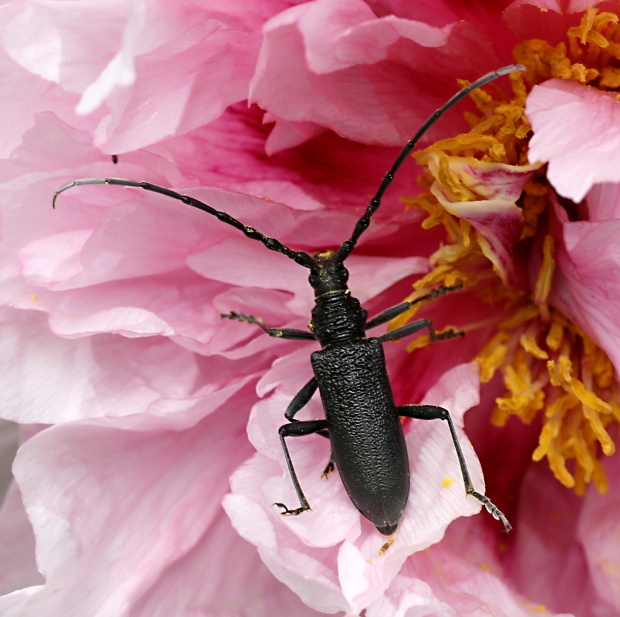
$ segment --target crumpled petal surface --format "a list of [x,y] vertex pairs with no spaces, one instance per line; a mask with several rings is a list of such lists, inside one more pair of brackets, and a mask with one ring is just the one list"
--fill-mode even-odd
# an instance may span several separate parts
[[[476,77],[501,64],[496,51],[488,44],[487,34],[465,21],[436,25],[414,17],[403,19],[390,15],[378,18],[363,0],[345,0],[335,3],[325,0],[295,6],[270,20],[265,29],[265,38],[251,87],[251,100],[270,111],[278,122],[311,123],[328,127],[340,135],[363,143],[402,144],[411,136],[424,120],[454,92],[454,77]],[[441,19],[450,16],[451,8],[443,4],[436,14]],[[448,134],[456,128],[447,117],[440,128]],[[474,64],[464,69],[458,58],[469,57]],[[504,29],[500,19],[495,27]],[[344,81],[346,88],[334,87]],[[279,148],[271,143],[272,152]],[[279,51],[286,47],[286,55]]]
[[[522,210],[516,203],[522,193],[524,185],[531,177],[538,165],[515,166],[498,163],[489,163],[466,157],[448,157],[446,175],[450,180],[451,186],[445,186],[438,180],[434,180],[431,191],[445,210],[456,217],[470,222],[475,230],[489,244],[482,247],[486,257],[491,261],[505,283],[514,284],[518,277],[514,270],[514,249],[523,229],[524,224]],[[442,161],[431,149],[428,155],[419,158],[419,162],[426,161],[432,174],[443,178]]]
[[[620,361],[620,332],[615,308],[620,300],[620,283],[614,275],[618,270],[618,258],[620,222],[616,219],[593,221],[569,221],[564,212],[556,202],[554,210],[557,220],[555,233],[559,241],[558,254],[559,278],[552,290],[553,301],[591,336],[617,366]],[[597,190],[588,196],[587,202],[593,211],[611,208],[611,202],[600,203],[600,197],[607,197],[610,193]],[[620,206],[620,201],[615,201],[615,207]]]
[[526,112],[535,132],[530,144],[529,157],[532,163],[538,161],[548,163],[548,178],[561,196],[580,202],[595,184],[620,181],[620,127],[617,121],[618,103],[614,94],[598,91],[576,83],[553,79],[534,87],[528,98]]

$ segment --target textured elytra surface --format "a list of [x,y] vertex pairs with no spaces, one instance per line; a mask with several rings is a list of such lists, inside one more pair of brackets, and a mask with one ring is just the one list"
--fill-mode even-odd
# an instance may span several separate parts
[[312,353],[312,361],[325,411],[334,459],[345,487],[354,505],[377,527],[395,524],[399,521],[407,501],[409,490],[409,470],[406,446],[401,424],[396,409],[386,369],[382,345],[377,339],[365,339]]

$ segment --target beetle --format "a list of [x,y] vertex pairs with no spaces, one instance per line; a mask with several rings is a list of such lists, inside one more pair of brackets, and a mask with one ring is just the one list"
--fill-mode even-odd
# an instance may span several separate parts
[[[433,405],[408,405],[396,406],[387,372],[382,344],[427,329],[431,342],[460,335],[456,330],[437,334],[430,320],[420,319],[376,337],[367,337],[366,332],[404,313],[414,304],[455,290],[461,286],[441,287],[418,299],[401,303],[384,311],[370,319],[358,300],[351,295],[347,283],[349,275],[344,263],[367,228],[395,174],[420,139],[442,114],[474,90],[501,76],[526,69],[521,65],[510,65],[489,73],[462,89],[431,115],[414,136],[404,147],[356,224],[350,237],[335,250],[323,250],[312,255],[291,249],[279,241],[194,198],[151,183],[115,178],[84,178],[67,183],[56,190],[53,200],[54,208],[59,195],[70,188],[83,185],[102,184],[135,187],[167,196],[199,209],[238,229],[249,238],[260,242],[269,249],[283,254],[310,271],[309,282],[316,295],[308,330],[266,327],[259,317],[233,312],[221,317],[256,325],[270,336],[278,338],[319,341],[321,349],[310,354],[314,375],[294,397],[284,414],[288,422],[279,428],[279,436],[285,459],[300,505],[293,508],[276,502],[283,515],[297,515],[311,508],[302,489],[287,446],[286,438],[317,433],[329,439],[332,453],[325,474],[336,466],[352,504],[384,535],[392,535],[396,530],[408,500],[410,485],[409,464],[401,416],[425,420],[440,419],[447,422],[462,474],[466,494],[475,497],[508,531],[512,528],[505,515],[484,495],[474,489],[449,410]],[[325,412],[325,419],[299,421],[294,417],[310,400],[318,388]]]

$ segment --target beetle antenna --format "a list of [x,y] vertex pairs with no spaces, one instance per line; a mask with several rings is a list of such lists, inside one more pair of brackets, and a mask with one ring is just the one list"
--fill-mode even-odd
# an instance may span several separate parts
[[55,191],[52,204],[54,208],[59,195],[65,191],[77,186],[102,184],[133,187],[160,194],[179,200],[188,205],[194,207],[214,216],[222,222],[232,226],[244,233],[248,238],[259,241],[269,249],[283,254],[306,268],[313,270],[316,266],[314,261],[310,255],[302,251],[294,251],[276,239],[265,235],[252,227],[242,223],[227,213],[217,210],[209,205],[194,198],[151,183],[134,181],[126,179],[112,178],[84,178],[64,184]]
[[447,111],[473,91],[483,86],[499,77],[514,72],[527,70],[523,65],[509,65],[488,73],[462,89],[453,96],[430,116],[410,141],[404,147],[389,171],[385,175],[375,195],[371,200],[365,212],[356,224],[351,237],[340,246],[337,253],[336,262],[340,264],[350,255],[361,235],[368,227],[372,216],[380,206],[383,195],[392,182],[397,171],[421,138],[436,121]]

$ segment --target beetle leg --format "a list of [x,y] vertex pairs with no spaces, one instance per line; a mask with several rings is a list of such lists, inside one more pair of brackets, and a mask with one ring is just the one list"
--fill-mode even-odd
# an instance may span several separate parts
[[[299,411],[309,402],[317,388],[317,383],[316,378],[313,377],[310,381],[306,383],[302,389],[296,395],[288,406],[285,412],[285,418],[291,422],[299,422],[293,418],[297,413]],[[329,438],[327,430],[316,431],[323,437]]]
[[305,384],[301,390],[297,393],[288,406],[284,414],[286,419],[292,422],[296,413],[302,409],[310,400],[317,388],[317,381],[314,376],[310,381]]
[[261,328],[264,332],[270,336],[278,338],[300,340],[316,340],[314,336],[311,332],[303,330],[295,329],[267,328],[264,324],[261,318],[258,318],[252,315],[247,315],[233,311],[227,314],[221,314],[221,318],[240,321],[256,325]]
[[458,459],[465,487],[466,493],[472,496],[480,502],[494,518],[501,521],[504,525],[506,533],[513,528],[506,517],[493,503],[489,498],[475,490],[471,480],[464,456],[458,439],[456,431],[449,412],[445,409],[437,406],[427,405],[406,405],[397,407],[398,415],[424,420],[440,419],[447,421]]
[[408,310],[412,306],[420,302],[434,299],[444,294],[461,289],[463,286],[459,284],[451,287],[441,286],[432,290],[427,294],[409,302],[404,302],[391,307],[380,313],[366,323],[366,330],[370,329],[387,322]]
[[403,338],[425,328],[428,328],[430,342],[434,342],[460,336],[464,336],[464,333],[458,330],[450,330],[437,334],[430,319],[423,318],[410,323],[377,337],[380,342],[384,342]]
[[282,515],[297,515],[304,511],[311,509],[302,489],[296,473],[285,441],[285,437],[298,436],[302,436],[323,431],[327,428],[327,420],[311,420],[309,421],[298,421],[281,426],[279,430],[280,441],[283,449],[286,463],[296,492],[300,502],[300,507],[295,509],[290,509],[282,503],[275,503],[274,505],[283,508]]
[[[310,381],[306,383],[302,389],[296,395],[288,406],[285,412],[285,417],[291,422],[300,422],[293,417],[310,401],[310,400],[317,388],[317,383],[316,378],[313,377]],[[335,466],[332,453],[329,461],[324,470],[321,477],[326,479],[329,473],[333,470]],[[317,431],[317,434],[329,439],[329,435],[327,429]]]
[[322,479],[327,479],[330,473],[334,471],[335,467],[335,462],[333,456],[333,451],[330,456],[330,458],[321,476]]

